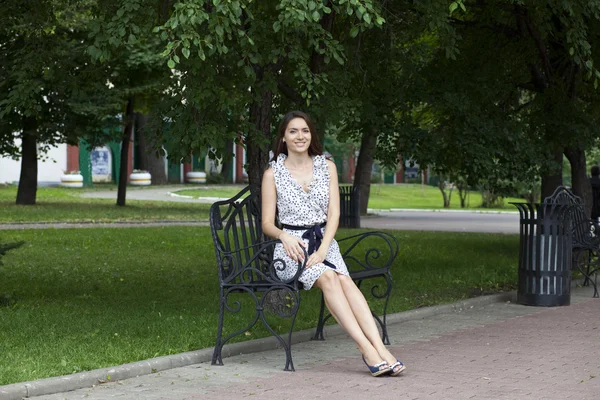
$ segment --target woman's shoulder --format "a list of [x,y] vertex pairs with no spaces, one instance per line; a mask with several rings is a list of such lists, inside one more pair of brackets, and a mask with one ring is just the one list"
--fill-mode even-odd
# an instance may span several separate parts
[[277,170],[279,165],[282,163],[285,158],[285,156],[284,154],[282,158],[282,154],[281,154],[275,159],[271,159],[268,164],[268,169],[273,170]]
[[270,164],[264,172],[263,179],[266,178],[268,178],[273,179],[274,175],[274,171],[272,167],[271,168]]
[[315,164],[316,164],[319,166],[326,166],[328,161],[325,155],[315,155],[313,158]]
[[318,164],[318,165],[331,171],[332,169],[335,170],[336,166],[334,162],[330,159],[329,159],[324,155],[317,155],[316,157],[315,155],[315,160]]
[[328,172],[330,176],[337,176],[337,169],[336,165],[332,160],[326,159],[325,163],[327,171]]

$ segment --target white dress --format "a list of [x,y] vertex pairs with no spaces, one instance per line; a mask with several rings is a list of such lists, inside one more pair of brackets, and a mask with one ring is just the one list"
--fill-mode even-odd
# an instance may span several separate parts
[[[297,183],[283,162],[288,157],[284,154],[280,154],[277,160],[270,162],[270,166],[273,170],[277,196],[277,207],[279,220],[284,226],[283,230],[292,235],[301,238],[308,235],[307,230],[289,229],[284,225],[300,227],[313,227],[327,222],[327,213],[329,201],[329,185],[330,177],[325,156],[313,156],[313,179],[307,192]],[[315,282],[326,270],[330,269],[340,274],[349,276],[347,267],[341,255],[338,244],[334,239],[328,250],[325,262],[330,265],[320,263],[305,269],[299,279],[306,291],[311,288]],[[298,264],[288,256],[282,244],[276,244],[274,258],[284,260],[287,266],[285,270],[276,272],[281,280],[291,279],[297,272]],[[308,251],[309,238],[303,238]],[[314,228],[324,232],[327,226]]]

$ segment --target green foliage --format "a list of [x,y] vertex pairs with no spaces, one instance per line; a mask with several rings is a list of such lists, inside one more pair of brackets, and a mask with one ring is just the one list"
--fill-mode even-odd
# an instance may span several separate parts
[[84,52],[89,20],[89,9],[93,1],[72,2],[39,0],[34,2],[8,1],[3,6],[4,11],[0,21],[0,73],[4,77],[0,82],[0,155],[19,156],[20,150],[12,141],[22,133],[24,120],[28,119],[33,122],[37,140],[43,150],[49,146],[64,142],[76,143],[78,137],[99,133],[107,117],[119,111],[105,84],[108,71],[91,66]]
[[209,184],[221,184],[226,183],[227,180],[228,179],[220,174],[208,174],[206,178],[206,183]]
[[[172,97],[157,109],[157,114],[173,122],[168,133],[160,137],[159,141],[164,142],[169,155],[181,159],[210,147],[215,149],[217,158],[221,156],[229,139],[255,141],[264,147],[269,144],[269,138],[257,130],[257,107],[262,107],[264,97],[272,99],[272,107],[262,111],[274,119],[290,109],[299,108],[311,111],[322,128],[335,121],[345,112],[336,101],[338,95],[335,76],[348,61],[346,43],[357,43],[353,35],[384,25],[376,0],[349,1],[339,0],[324,2],[305,0],[288,0],[280,2],[260,2],[244,0],[228,2],[221,1],[209,2],[178,1],[174,4],[168,20],[154,31],[167,43],[163,56],[168,65],[178,77],[178,85],[172,85]],[[335,18],[334,30],[327,29],[324,20]]]
[[[537,173],[553,171],[551,152],[567,147],[586,148],[592,147],[600,135],[597,120],[599,99],[596,89],[594,59],[597,55],[600,16],[597,12],[600,2],[579,0],[545,3],[526,1],[497,0],[470,7],[469,3],[451,2],[449,27],[415,41],[413,45],[423,49],[418,58],[410,51],[404,59],[402,71],[410,71],[412,79],[406,79],[405,106],[395,111],[397,125],[392,133],[386,131],[379,157],[391,163],[400,151],[423,165],[430,165],[438,173],[447,175],[451,181],[461,176],[471,185],[483,184],[495,193],[514,192],[518,181],[533,186]],[[451,44],[444,48],[441,43]]]

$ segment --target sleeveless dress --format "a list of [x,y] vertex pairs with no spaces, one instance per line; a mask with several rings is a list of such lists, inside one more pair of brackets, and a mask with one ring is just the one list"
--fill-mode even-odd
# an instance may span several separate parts
[[[313,162],[313,178],[307,193],[294,179],[284,163],[287,156],[281,153],[276,160],[270,162],[270,166],[273,170],[277,197],[276,201],[279,220],[283,225],[310,227],[327,222],[327,213],[329,201],[329,184],[330,178],[325,156],[312,156]],[[316,264],[304,270],[299,279],[305,290],[310,289],[318,278],[329,269],[343,275],[350,276],[346,265],[343,259],[337,242],[333,240],[328,250],[326,258],[327,264],[323,263]],[[285,260],[287,268],[282,271],[277,271],[279,278],[284,280],[292,277],[297,273],[298,263],[290,258],[285,251],[282,244],[277,244],[274,251],[274,257]],[[289,229],[284,226],[284,231],[294,236],[301,238],[308,230]],[[314,228],[324,232],[327,226]],[[303,240],[307,245],[307,252],[309,239],[305,238]]]

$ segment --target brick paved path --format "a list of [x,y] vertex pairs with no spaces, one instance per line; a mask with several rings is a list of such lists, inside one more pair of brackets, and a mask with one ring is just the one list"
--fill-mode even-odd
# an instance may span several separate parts
[[591,298],[591,291],[580,288],[580,295],[573,295],[573,303],[570,307],[540,308],[500,303],[438,315],[427,319],[404,322],[391,327],[392,349],[408,365],[407,373],[400,377],[371,378],[350,340],[344,337],[335,337],[323,342],[307,342],[293,346],[296,373],[282,372],[284,357],[282,351],[270,351],[225,359],[225,367],[213,367],[208,364],[200,364],[72,392],[36,397],[35,400],[173,399],[234,399],[251,398],[270,399],[385,399],[554,399],[600,399],[600,300]]

